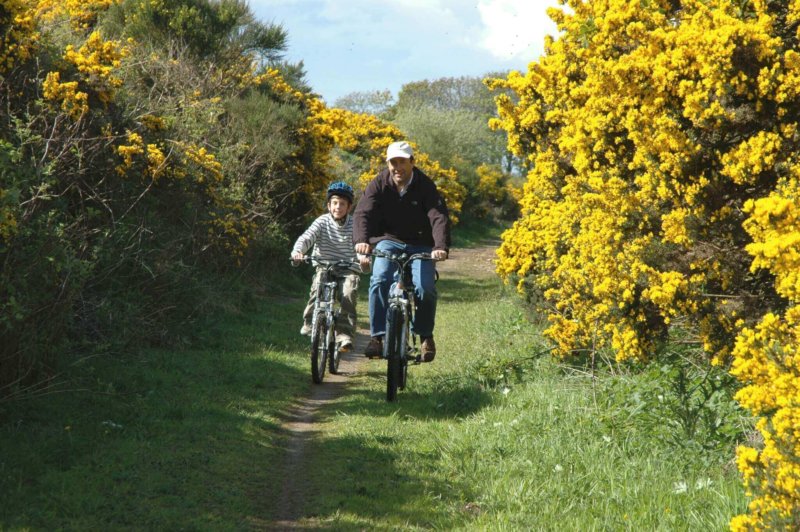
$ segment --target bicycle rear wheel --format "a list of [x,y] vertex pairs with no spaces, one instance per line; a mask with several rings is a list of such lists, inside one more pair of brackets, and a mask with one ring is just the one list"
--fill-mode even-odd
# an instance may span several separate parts
[[336,341],[336,322],[334,321],[328,332],[328,369],[331,374],[337,374],[340,360],[340,353]]
[[394,401],[397,396],[397,389],[401,386],[402,376],[403,354],[401,350],[402,345],[401,336],[403,321],[402,311],[399,307],[391,306],[387,313],[387,328],[385,341],[386,345],[388,362],[387,367],[387,401]]
[[328,328],[324,314],[320,314],[316,319],[312,333],[311,358],[311,366],[313,382],[319,384],[323,381],[326,363],[327,353],[327,344],[326,346]]

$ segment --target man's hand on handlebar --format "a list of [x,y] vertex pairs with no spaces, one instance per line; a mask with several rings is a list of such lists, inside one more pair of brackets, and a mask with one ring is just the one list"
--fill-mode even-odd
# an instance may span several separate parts
[[447,259],[448,257],[448,252],[444,250],[440,249],[436,249],[431,252],[431,256],[433,260],[438,261],[443,261]]

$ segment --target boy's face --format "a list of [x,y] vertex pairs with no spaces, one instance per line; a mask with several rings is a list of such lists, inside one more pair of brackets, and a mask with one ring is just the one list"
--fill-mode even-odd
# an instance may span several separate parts
[[328,209],[334,218],[334,219],[339,220],[345,217],[348,213],[350,207],[350,203],[347,199],[333,195],[328,202]]

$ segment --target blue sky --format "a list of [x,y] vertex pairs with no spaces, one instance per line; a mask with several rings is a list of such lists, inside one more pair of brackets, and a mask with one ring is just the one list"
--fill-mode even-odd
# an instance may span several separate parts
[[523,71],[542,54],[545,35],[555,35],[555,25],[546,14],[546,8],[558,5],[555,0],[248,0],[251,9],[259,20],[281,24],[288,31],[289,43],[286,59],[293,62],[303,60],[310,85],[330,106],[344,94],[389,89],[396,96],[403,83],[445,77],[480,76],[488,72],[515,69]]

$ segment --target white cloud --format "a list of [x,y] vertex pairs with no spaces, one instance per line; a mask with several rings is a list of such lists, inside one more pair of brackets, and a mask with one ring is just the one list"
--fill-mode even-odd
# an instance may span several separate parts
[[556,35],[557,30],[555,24],[547,15],[546,11],[548,7],[557,5],[557,1],[507,0],[480,0],[477,5],[484,28],[480,45],[497,58],[507,60],[536,57],[542,53],[545,35]]

